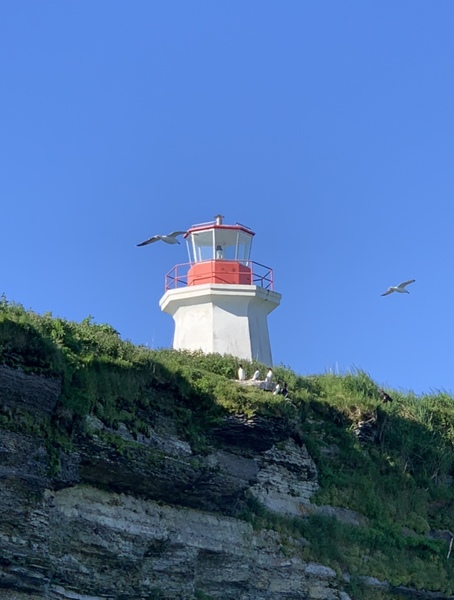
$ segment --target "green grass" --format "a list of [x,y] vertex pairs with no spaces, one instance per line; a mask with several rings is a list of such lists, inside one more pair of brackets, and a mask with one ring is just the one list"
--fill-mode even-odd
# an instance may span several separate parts
[[[194,452],[202,454],[210,450],[209,431],[228,414],[277,418],[296,439],[304,442],[317,465],[320,487],[312,501],[356,510],[368,519],[369,527],[352,527],[322,517],[290,520],[263,511],[257,504],[249,503],[241,516],[259,527],[272,527],[286,535],[303,535],[311,543],[302,550],[302,557],[331,565],[339,572],[346,570],[355,576],[368,575],[385,579],[394,584],[454,593],[453,557],[446,561],[447,542],[431,540],[426,533],[431,529],[454,530],[454,398],[443,392],[420,395],[387,390],[394,401],[383,403],[374,382],[368,374],[359,369],[342,375],[326,374],[302,377],[283,365],[274,368],[276,378],[288,382],[290,400],[235,383],[238,361],[233,357],[167,350],[152,350],[124,341],[110,325],[95,323],[91,317],[78,323],[35,313],[3,298],[0,302],[0,364],[62,380],[62,396],[52,423],[37,421],[25,413],[0,413],[0,428],[29,432],[45,440],[51,472],[57,472],[61,453],[69,450],[74,436],[85,415],[94,415],[113,431],[123,422],[133,435],[146,434],[160,416],[168,417],[175,422],[178,435],[190,443]],[[355,432],[359,422],[373,418],[375,436],[368,441],[361,440]],[[385,598],[380,591],[364,591],[358,598]],[[243,362],[249,376],[259,366],[264,373],[265,365]]]

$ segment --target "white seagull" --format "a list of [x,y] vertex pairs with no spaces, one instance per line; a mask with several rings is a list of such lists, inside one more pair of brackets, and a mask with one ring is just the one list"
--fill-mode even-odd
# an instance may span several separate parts
[[179,239],[178,241],[177,236],[184,235],[187,231],[176,231],[170,233],[166,235],[156,235],[136,245],[138,246],[144,246],[158,241],[162,241],[169,244],[180,244]]
[[381,296],[385,296],[390,294],[394,292],[403,293],[409,293],[407,289],[406,290],[406,286],[416,281],[414,280],[416,279],[413,279],[403,282],[396,286],[393,286],[389,287],[387,291],[382,294],[381,295]]

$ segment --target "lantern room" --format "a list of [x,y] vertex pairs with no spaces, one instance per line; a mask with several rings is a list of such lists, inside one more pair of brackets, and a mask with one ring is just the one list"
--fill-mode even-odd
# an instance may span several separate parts
[[188,286],[209,283],[238,284],[252,285],[252,270],[249,263],[254,232],[242,224],[228,225],[223,225],[223,215],[216,215],[214,223],[202,224],[191,227],[185,235],[191,267],[188,272]]

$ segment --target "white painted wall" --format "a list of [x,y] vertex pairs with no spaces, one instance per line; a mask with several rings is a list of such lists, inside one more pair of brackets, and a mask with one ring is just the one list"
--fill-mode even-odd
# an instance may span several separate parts
[[280,294],[257,286],[249,285],[206,284],[195,286],[190,286],[167,291],[160,301],[160,309],[174,317],[175,327],[173,349],[201,350],[206,353],[230,354],[244,360],[257,360],[268,365],[272,365],[272,358],[267,319],[268,314],[278,306],[281,298]]

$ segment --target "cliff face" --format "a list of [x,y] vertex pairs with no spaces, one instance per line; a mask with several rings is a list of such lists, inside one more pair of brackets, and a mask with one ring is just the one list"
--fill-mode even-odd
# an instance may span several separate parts
[[[50,455],[44,435],[22,432],[17,425],[0,429],[0,597],[4,600],[72,599],[77,600],[177,599],[270,600],[351,600],[344,588],[348,575],[340,576],[329,567],[301,559],[306,539],[283,536],[272,530],[256,530],[240,516],[246,497],[254,497],[274,513],[297,516],[330,509],[311,505],[310,498],[317,488],[317,469],[306,449],[275,421],[230,417],[212,431],[213,446],[210,452],[194,456],[188,444],[176,436],[171,420],[162,418],[147,435],[133,436],[123,424],[114,434],[94,417],[88,417],[73,436],[71,450]],[[60,393],[58,382],[2,367],[0,371],[1,408],[5,423],[14,423],[16,412],[25,409],[43,420],[54,417]],[[338,511],[336,517],[359,525],[360,517],[348,511]],[[425,595],[401,589],[416,599]],[[371,585],[386,587],[386,583],[370,580]]]

